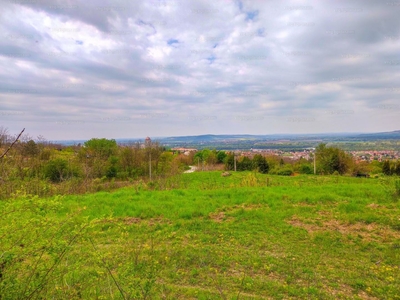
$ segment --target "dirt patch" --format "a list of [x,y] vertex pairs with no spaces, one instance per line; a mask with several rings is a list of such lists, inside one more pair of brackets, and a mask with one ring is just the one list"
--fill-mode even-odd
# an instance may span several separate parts
[[322,210],[317,212],[319,214],[317,215],[323,216],[327,216],[332,215],[332,213],[328,211],[325,211]]
[[210,213],[209,215],[210,219],[214,221],[214,222],[221,223],[224,221],[230,221],[234,219],[231,217],[226,217],[225,212],[216,212],[214,213]]
[[370,204],[366,206],[369,208],[374,209],[387,209],[387,208],[386,206],[373,203]]
[[119,220],[121,221],[127,225],[130,225],[139,223],[143,220],[142,219],[133,217],[126,217]]
[[224,221],[230,221],[234,219],[234,217],[228,216],[226,216],[226,213],[234,213],[241,210],[249,211],[251,210],[264,209],[269,208],[268,205],[264,204],[240,204],[242,205],[237,205],[226,207],[220,208],[217,212],[213,212],[209,214],[210,219],[218,223],[220,223]]
[[353,224],[347,223],[342,222],[335,219],[331,219],[323,221],[319,221],[318,223],[313,220],[303,220],[297,217],[298,216],[293,216],[291,220],[287,222],[293,226],[303,228],[310,233],[318,232],[323,231],[335,231],[339,232],[344,235],[357,235],[367,240],[373,240],[378,241],[392,239],[396,239],[400,238],[400,233],[394,230],[387,226],[384,226],[373,223],[368,224],[359,222]]
[[375,300],[379,298],[377,298],[367,294],[365,291],[361,291],[358,293],[358,297],[360,297],[362,299],[371,300]]

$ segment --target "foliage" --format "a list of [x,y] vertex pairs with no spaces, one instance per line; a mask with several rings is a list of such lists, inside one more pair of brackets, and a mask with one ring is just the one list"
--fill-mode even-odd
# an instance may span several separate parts
[[304,174],[313,174],[314,172],[312,166],[309,164],[303,164],[301,165],[300,165],[299,169],[299,173]]
[[392,174],[389,160],[385,160],[383,163],[382,169],[382,173],[386,175],[390,175]]
[[84,146],[88,149],[89,153],[89,155],[93,155],[102,158],[107,158],[115,153],[117,149],[117,144],[115,140],[113,139],[109,140],[109,139],[102,138],[100,139],[96,138],[92,138],[84,143]]
[[217,162],[220,163],[224,163],[225,159],[227,156],[226,152],[221,150],[222,151],[218,151],[217,156]]
[[289,167],[285,167],[280,169],[275,173],[278,175],[285,176],[289,176],[293,175],[293,170]]
[[39,153],[39,149],[37,145],[34,140],[29,140],[25,145],[24,143],[23,150],[23,154],[27,156],[35,156]]
[[320,144],[316,149],[316,157],[318,169],[325,174],[331,174],[336,171],[342,174],[346,173],[350,167],[352,160],[348,154],[342,150],[336,147],[327,147],[326,144]]
[[249,157],[245,156],[241,157],[237,160],[237,170],[240,171],[249,171],[253,170],[253,165],[252,161]]
[[60,158],[59,158],[48,161],[44,168],[44,173],[45,177],[49,179],[53,182],[59,182],[65,180],[69,177],[71,177],[70,170],[68,166],[68,161],[64,159]]
[[228,153],[224,160],[225,168],[227,170],[234,170],[234,162],[235,158],[233,153],[229,153],[229,155]]
[[264,174],[268,173],[269,169],[269,166],[267,161],[265,157],[260,154],[256,154],[253,158],[253,168],[258,170],[260,173]]
[[397,161],[395,165],[394,172],[392,173],[398,176],[400,176],[400,161]]

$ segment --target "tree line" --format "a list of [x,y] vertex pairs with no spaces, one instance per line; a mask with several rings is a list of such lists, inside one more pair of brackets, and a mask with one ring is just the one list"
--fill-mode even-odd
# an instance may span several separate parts
[[[0,161],[0,183],[2,188],[0,192],[0,198],[8,197],[18,191],[41,195],[64,193],[76,193],[92,191],[128,185],[134,181],[141,180],[148,181],[151,173],[154,180],[161,181],[181,173],[192,165],[197,166],[199,170],[211,169],[234,171],[255,171],[265,174],[281,175],[306,174],[314,174],[314,161],[312,155],[308,159],[302,158],[294,161],[289,158],[270,155],[255,154],[250,156],[242,155],[235,156],[235,152],[212,149],[205,149],[185,155],[164,147],[157,142],[151,142],[146,144],[134,143],[127,145],[118,145],[114,139],[96,138],[91,139],[82,144],[67,146],[51,143],[41,136],[34,139],[26,133],[22,134],[17,143],[13,144],[17,137],[9,134],[7,129],[0,127],[0,154],[13,145],[11,149]],[[352,175],[372,173],[382,173],[386,175],[400,175],[400,161],[389,161],[368,163],[364,162],[359,163],[348,153],[336,147],[329,147],[325,144],[321,144],[315,149],[316,163],[316,173],[323,175],[337,174],[344,175]]]

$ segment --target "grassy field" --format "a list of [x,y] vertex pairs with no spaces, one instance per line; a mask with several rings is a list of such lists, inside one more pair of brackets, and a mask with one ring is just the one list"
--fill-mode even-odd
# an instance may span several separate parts
[[24,196],[0,204],[3,217],[0,221],[0,299],[400,299],[400,203],[394,187],[394,179],[353,178],[337,176],[305,176],[287,177],[263,175],[250,172],[236,173],[228,177],[221,177],[221,172],[197,172],[178,176],[162,186],[176,187],[168,190],[157,190],[157,183],[124,188],[112,193],[101,192],[92,194],[41,199]]

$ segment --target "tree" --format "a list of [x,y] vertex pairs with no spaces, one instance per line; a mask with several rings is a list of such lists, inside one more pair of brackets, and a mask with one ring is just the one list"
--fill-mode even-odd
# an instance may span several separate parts
[[113,139],[109,140],[104,138],[98,139],[96,137],[85,142],[84,145],[89,151],[89,153],[93,155],[103,159],[105,158],[106,159],[115,153],[117,149],[117,144],[115,140]]
[[237,170],[240,171],[252,170],[253,168],[252,160],[246,156],[243,156],[237,163]]
[[224,159],[225,159],[227,155],[226,152],[222,151],[218,151],[217,156],[217,162],[220,163],[224,163]]
[[395,166],[394,173],[395,175],[400,176],[400,161],[397,161]]
[[225,168],[227,170],[234,170],[234,155],[233,153],[229,153],[229,155],[228,153],[224,160]]
[[391,171],[390,164],[389,160],[385,160],[382,167],[382,173],[386,175],[391,175]]
[[207,164],[212,165],[216,164],[217,162],[217,154],[216,150],[211,150],[213,151],[210,151],[208,155],[206,160]]
[[174,159],[174,155],[170,152],[164,152],[160,155],[159,162],[157,168],[157,172],[158,174],[165,175],[169,174],[172,168],[172,163]]
[[7,149],[4,153],[0,155],[0,159],[4,158],[6,155],[10,150],[19,140],[21,136],[25,130],[25,127],[16,138],[14,141]]
[[283,167],[285,164],[284,160],[281,158],[279,163],[280,167]]
[[336,171],[340,174],[344,174],[350,167],[352,159],[347,153],[340,149],[336,147],[326,147],[326,144],[320,144],[316,149],[316,158],[318,167],[323,173],[327,174],[331,174]]
[[299,168],[299,172],[302,174],[313,174],[313,170],[311,166],[308,164],[301,164]]
[[265,157],[260,154],[256,154],[253,159],[253,168],[258,170],[260,173],[264,174],[268,173],[269,169],[269,166],[265,158]]
[[39,153],[39,149],[37,144],[33,140],[29,140],[28,142],[23,145],[23,154],[27,156],[35,156]]
[[50,179],[51,181],[56,183],[59,182],[63,181],[68,175],[68,163],[65,159],[57,158],[59,159],[50,160],[45,166],[44,171],[45,177]]

